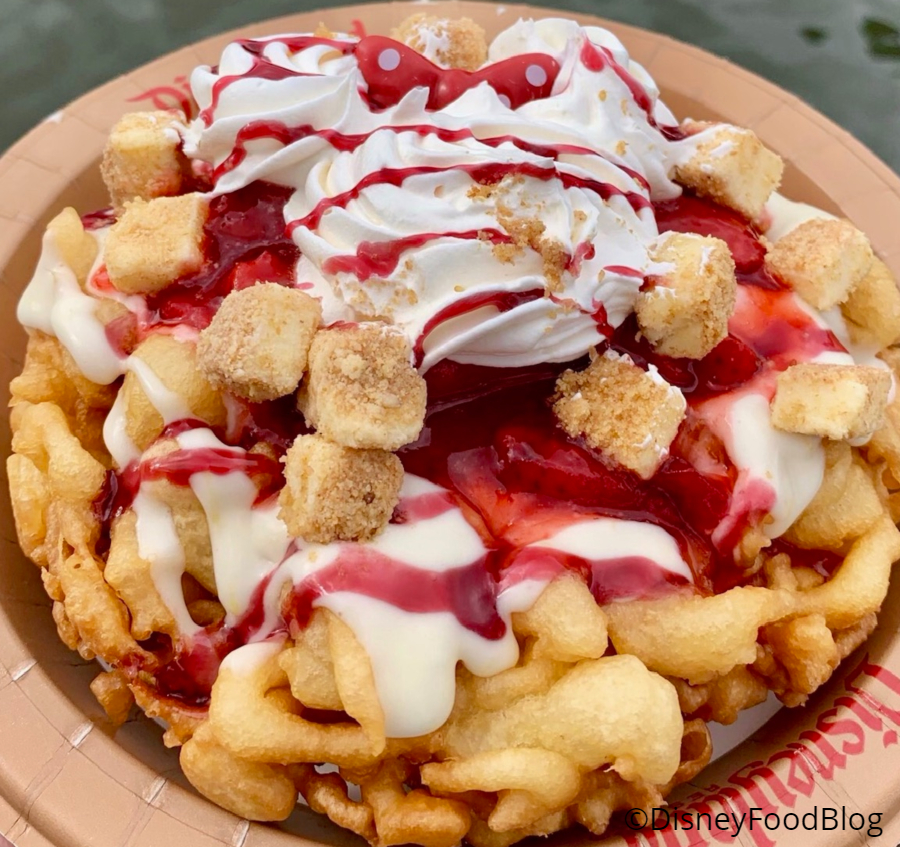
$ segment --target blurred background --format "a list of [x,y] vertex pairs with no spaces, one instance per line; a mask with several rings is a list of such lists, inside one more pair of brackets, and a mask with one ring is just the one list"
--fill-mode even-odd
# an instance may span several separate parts
[[[896,171],[900,171],[900,0],[563,0],[542,5],[587,12],[658,31],[722,55],[799,95],[868,145]],[[0,125],[0,151],[6,148],[38,121],[86,91],[161,54],[217,32],[267,18],[330,5],[318,0],[0,0],[0,91],[5,92],[4,115]]]

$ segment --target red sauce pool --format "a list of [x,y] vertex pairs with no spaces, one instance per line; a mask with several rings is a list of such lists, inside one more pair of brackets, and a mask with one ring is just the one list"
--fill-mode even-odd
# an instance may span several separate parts
[[[509,550],[545,538],[546,522],[561,514],[610,517],[650,522],[661,526],[675,537],[696,575],[700,590],[713,591],[732,578],[731,552],[718,553],[709,540],[709,535],[727,511],[734,474],[725,472],[718,480],[700,475],[675,449],[652,480],[645,481],[629,471],[607,464],[600,456],[568,438],[556,425],[549,404],[557,375],[536,367],[527,380],[456,404],[447,403],[429,415],[419,441],[399,451],[406,470],[454,491],[475,514],[488,542],[505,557]],[[464,384],[464,373],[455,374],[457,382]],[[691,439],[687,429],[682,438]]]

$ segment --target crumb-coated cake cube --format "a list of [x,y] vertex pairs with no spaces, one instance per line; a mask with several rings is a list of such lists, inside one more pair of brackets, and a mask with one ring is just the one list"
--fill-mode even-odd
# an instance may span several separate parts
[[687,124],[688,128],[700,129],[699,133],[685,142],[687,149],[692,151],[690,157],[675,166],[674,179],[698,194],[734,209],[752,221],[761,217],[767,200],[780,183],[783,171],[783,162],[779,156],[766,148],[752,130],[726,125]]
[[357,325],[321,330],[315,334],[309,353],[308,372],[298,395],[298,404],[310,425],[325,438],[348,447],[394,450],[417,439],[424,421],[426,398],[426,384],[411,363],[411,349],[405,336],[381,324],[365,323]]
[[210,383],[221,389],[254,402],[270,400],[289,394],[296,390],[306,369],[309,348],[321,318],[321,307],[318,301],[302,291],[274,283],[262,282],[244,289],[233,291],[225,297],[209,326],[200,333],[197,350],[199,364]]
[[177,195],[182,189],[188,162],[182,151],[180,129],[185,118],[180,112],[150,111],[125,114],[113,128],[106,144],[101,164],[101,173],[115,209],[119,212],[127,201],[139,198],[147,200],[155,197]]
[[664,459],[684,417],[686,402],[680,391],[666,383],[654,369],[645,372],[628,358],[607,350],[582,371],[565,371],[557,381],[553,408],[560,425],[573,438],[583,437],[587,444],[646,479],[652,477]]
[[52,236],[58,255],[62,262],[72,270],[80,285],[84,286],[98,253],[97,241],[85,230],[80,217],[73,208],[67,207],[47,224],[47,230]]
[[891,375],[887,369],[869,366],[809,363],[800,363],[792,366],[778,375],[776,392],[771,405],[772,422],[775,427],[792,432],[820,436],[835,440],[865,438],[881,427],[891,385]]
[[173,197],[160,197],[149,201],[135,200],[127,204],[124,213],[111,228],[105,245],[104,256],[110,281],[115,288],[127,294],[151,293],[161,290],[180,277],[199,270],[204,260],[203,246],[204,228],[208,212],[208,202],[197,193]]
[[651,251],[651,260],[661,266],[659,273],[650,277],[648,286],[639,295],[635,306],[636,316],[641,330],[658,352],[675,357],[702,358],[727,336],[729,319],[734,309],[736,294],[735,264],[727,244],[718,238],[672,232],[662,236]]
[[433,55],[442,66],[449,68],[457,68],[469,71],[474,71],[486,62],[488,53],[486,36],[483,28],[469,18],[447,19],[420,13],[406,18],[392,32],[392,37],[423,53],[431,43],[437,45]]
[[818,309],[828,309],[846,301],[853,290],[869,272],[874,258],[871,246],[865,235],[848,221],[835,219],[813,219],[800,224],[776,242],[766,255],[766,265],[769,270],[788,284],[808,303]]
[[403,470],[399,459],[392,453],[382,450],[359,450],[338,445],[318,435],[302,435],[296,439],[285,455],[285,485],[279,495],[280,515],[292,536],[312,542],[325,543],[338,540],[361,541],[371,539],[387,524],[399,499]]
[[857,343],[872,344],[879,349],[893,345],[900,341],[900,292],[897,281],[885,263],[876,257],[868,273],[851,291],[846,301],[841,306],[842,313],[846,320],[851,339]]

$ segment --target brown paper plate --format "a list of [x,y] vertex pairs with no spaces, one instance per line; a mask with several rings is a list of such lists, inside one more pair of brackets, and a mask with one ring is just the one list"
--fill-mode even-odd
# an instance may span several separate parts
[[[3,495],[0,515],[3,549],[0,582],[0,831],[18,847],[223,847],[295,847],[317,843],[362,844],[302,807],[279,827],[245,822],[199,797],[180,775],[175,752],[163,748],[160,728],[144,718],[128,723],[113,736],[88,688],[97,666],[80,660],[59,642],[37,569],[20,554],[7,498]],[[740,832],[673,829],[622,835],[627,844],[665,847],[725,843],[827,847],[863,843],[871,814],[881,813],[882,845],[900,842],[900,637],[900,585],[893,584],[877,632],[801,710],[783,710],[759,732],[711,766],[673,797],[694,812],[779,814],[780,828],[767,830],[760,820]],[[0,314],[4,315],[0,385],[8,400],[7,382],[21,370],[25,335],[15,322],[15,305],[37,259],[43,226],[65,204],[87,211],[107,204],[97,165],[108,130],[124,111],[187,105],[186,76],[197,63],[215,63],[223,46],[234,37],[311,30],[322,20],[333,30],[348,31],[359,18],[369,32],[384,32],[422,6],[385,2],[289,16],[210,39],[168,55],[85,95],[35,128],[0,159]],[[856,140],[796,98],[757,77],[703,51],[653,33],[585,15],[572,15],[583,22],[610,27],[660,84],[664,100],[679,117],[715,118],[750,127],[788,162],[783,193],[846,216],[868,234],[877,251],[900,277],[900,179]],[[521,16],[543,17],[560,13],[546,9],[465,2],[434,2],[427,5],[428,13],[477,18],[491,36]],[[587,843],[583,830],[554,837],[554,844]],[[804,831],[803,823],[816,808],[817,831]],[[2,438],[8,452],[9,426],[3,415]]]

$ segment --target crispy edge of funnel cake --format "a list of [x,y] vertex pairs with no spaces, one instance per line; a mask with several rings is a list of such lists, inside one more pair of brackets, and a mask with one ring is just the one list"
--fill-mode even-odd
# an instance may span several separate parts
[[[477,847],[505,847],[529,835],[552,833],[577,822],[600,836],[617,810],[659,806],[671,788],[696,776],[711,756],[707,720],[729,723],[772,691],[787,705],[801,705],[872,630],[900,547],[900,397],[888,402],[884,379],[865,368],[793,368],[780,379],[773,410],[778,427],[846,439],[874,432],[863,448],[838,439],[827,442],[825,481],[786,537],[798,546],[836,551],[844,559],[830,580],[782,554],[767,555],[764,538],[744,539],[745,566],[762,574],[763,585],[740,587],[710,597],[684,594],[598,606],[584,582],[570,574],[551,581],[530,610],[514,614],[511,623],[522,650],[516,666],[486,679],[458,669],[456,705],[444,726],[415,740],[387,738],[368,656],[350,629],[328,610],[315,609],[307,626],[280,645],[258,645],[258,662],[222,666],[206,710],[165,697],[153,684],[157,658],[140,644],[155,636],[178,637],[178,626],[138,552],[133,510],[115,519],[107,553],[94,507],[113,463],[102,438],[103,421],[117,398],[117,389],[88,381],[56,338],[30,330],[23,372],[11,382],[13,450],[7,462],[14,515],[22,549],[39,567],[60,637],[73,650],[111,665],[90,686],[114,725],[124,721],[133,704],[166,722],[165,743],[181,747],[180,763],[192,784],[209,799],[250,820],[275,821],[289,816],[300,793],[311,808],[373,843],[451,847],[464,838]],[[134,352],[202,421],[221,426],[227,417],[219,387],[252,400],[297,392],[299,406],[325,433],[298,437],[288,456],[280,507],[287,525],[326,540],[377,535],[398,497],[399,463],[390,451],[416,437],[424,414],[424,388],[396,336],[383,331],[352,336],[318,328],[318,309],[301,296],[260,286],[233,294],[198,343],[150,337]],[[102,170],[121,216],[121,290],[157,290],[195,260],[196,231],[206,211],[195,195],[179,195],[184,166],[157,116],[126,116],[111,135]],[[684,398],[625,359],[601,355],[585,371],[564,373],[557,386],[556,411],[564,428],[641,474],[652,475],[684,413]],[[664,302],[649,288],[637,313],[646,334],[660,349],[700,355],[719,339],[734,302],[733,268],[715,243],[688,238],[659,245],[660,258],[671,265]],[[812,302],[838,301],[855,331],[888,344],[900,339],[900,295],[886,268],[864,252],[834,266],[841,280],[810,269],[808,255],[828,247],[810,227],[773,245],[776,270]],[[742,130],[722,129],[738,151],[718,172],[700,149],[678,178],[753,217],[781,173],[770,154]],[[221,619],[205,516],[191,490],[158,480],[149,493],[171,510],[187,557],[184,604],[201,626]],[[178,448],[162,435],[164,423],[131,373],[119,388],[128,436],[152,458]],[[67,209],[49,225],[60,254],[82,283],[94,257],[77,215]],[[175,238],[177,267],[153,267],[153,244],[145,249],[147,209],[163,200],[165,239]],[[626,423],[649,433],[652,449],[635,452],[592,411],[613,399]],[[252,351],[240,342],[263,314],[294,314],[288,344],[267,329]],[[360,503],[348,502],[346,480],[381,475]],[[691,273],[699,248],[714,258],[706,277]],[[744,168],[761,157],[763,185],[751,185]],[[887,347],[880,356],[899,375],[900,350]],[[841,239],[858,246],[865,238],[841,225]],[[704,313],[696,332],[685,318],[697,307]],[[338,766],[338,773],[318,773],[323,760]],[[329,380],[340,380],[342,393],[329,392]],[[323,711],[342,720],[322,722]]]

